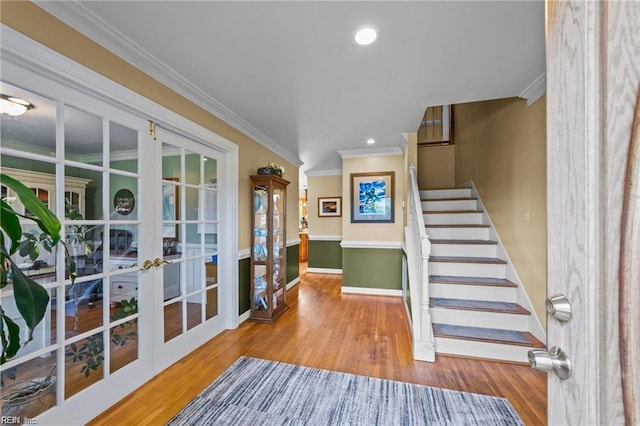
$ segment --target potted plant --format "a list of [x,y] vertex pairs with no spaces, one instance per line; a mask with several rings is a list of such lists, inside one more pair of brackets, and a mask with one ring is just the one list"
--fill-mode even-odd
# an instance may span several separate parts
[[269,162],[266,166],[258,168],[257,171],[258,175],[275,175],[282,178],[285,172],[285,168],[276,164],[273,162]]
[[[28,256],[31,261],[36,261],[40,253],[40,246],[51,253],[52,248],[59,244],[65,248],[65,258],[71,280],[75,281],[75,264],[60,237],[61,224],[57,217],[42,203],[30,189],[15,179],[5,174],[0,174],[0,184],[9,188],[16,194],[20,201],[31,214],[27,217],[16,212],[4,199],[0,199],[0,289],[5,288],[11,280],[16,307],[28,329],[26,341],[21,343],[20,327],[5,313],[0,303],[0,337],[2,344],[0,356],[0,364],[4,364],[16,355],[22,346],[31,341],[35,327],[41,322],[48,308],[50,298],[47,291],[38,283],[26,275],[11,257],[19,251],[22,256]],[[2,416],[20,416],[33,417],[55,403],[55,379],[53,368],[47,376],[27,381],[19,381],[7,386],[3,386]],[[42,232],[39,236],[32,233],[24,233],[20,221],[20,217],[34,221]]]

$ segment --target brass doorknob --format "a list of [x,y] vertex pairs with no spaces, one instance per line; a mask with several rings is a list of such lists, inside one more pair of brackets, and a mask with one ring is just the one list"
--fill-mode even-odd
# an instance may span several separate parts
[[141,270],[147,270],[154,266],[154,262],[148,259],[143,262],[143,267],[142,265]]
[[164,264],[168,264],[172,263],[169,261],[167,261],[158,257],[153,261],[153,266],[159,267],[160,266]]

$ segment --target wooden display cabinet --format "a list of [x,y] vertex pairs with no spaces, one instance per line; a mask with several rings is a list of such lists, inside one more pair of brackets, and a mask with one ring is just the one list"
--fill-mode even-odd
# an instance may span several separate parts
[[288,309],[286,301],[286,188],[289,182],[274,175],[253,175],[251,179],[251,196],[252,204],[251,225],[252,233],[251,242],[250,277],[251,319],[258,322],[272,323]]

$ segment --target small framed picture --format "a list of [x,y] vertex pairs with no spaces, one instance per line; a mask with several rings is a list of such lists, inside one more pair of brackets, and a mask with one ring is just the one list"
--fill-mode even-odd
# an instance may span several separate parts
[[342,197],[318,197],[318,217],[340,217],[342,214],[342,209],[341,205]]

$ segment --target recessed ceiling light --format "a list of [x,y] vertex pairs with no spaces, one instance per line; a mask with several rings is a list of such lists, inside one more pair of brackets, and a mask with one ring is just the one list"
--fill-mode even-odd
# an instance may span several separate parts
[[378,35],[377,31],[374,27],[370,26],[365,26],[360,28],[359,28],[355,34],[354,38],[356,42],[360,45],[367,45],[371,44],[376,40]]
[[373,138],[369,138],[366,142],[370,145],[375,144],[375,140]]

